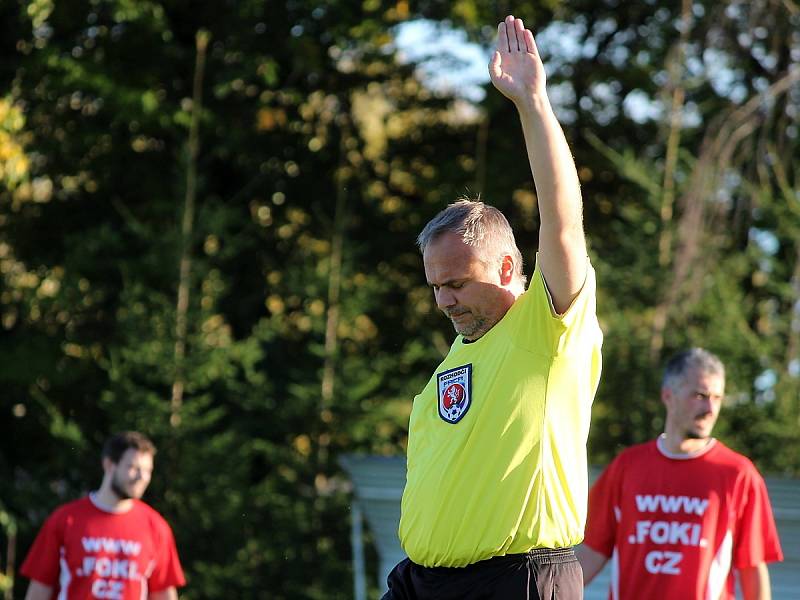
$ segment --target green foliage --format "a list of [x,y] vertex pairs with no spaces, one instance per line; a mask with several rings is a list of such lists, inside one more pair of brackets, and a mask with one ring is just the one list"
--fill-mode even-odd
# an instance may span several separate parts
[[[435,310],[413,241],[424,223],[454,197],[478,193],[508,214],[526,258],[533,259],[537,243],[536,199],[513,106],[490,89],[478,105],[429,88],[391,46],[397,24],[420,16],[462,29],[479,44],[491,45],[495,22],[515,7],[477,0],[194,3],[120,0],[66,4],[36,0],[0,8],[0,77],[7,92],[0,102],[0,343],[0,501],[18,524],[21,555],[51,508],[98,485],[100,444],[115,429],[142,429],[160,448],[149,500],[173,525],[188,578],[184,598],[349,598],[351,591],[347,481],[335,462],[341,452],[403,453],[412,398],[450,345],[452,330]],[[649,439],[662,427],[658,365],[673,350],[699,344],[720,354],[728,366],[728,397],[717,434],[768,471],[800,473],[797,425],[800,419],[800,184],[793,158],[798,152],[797,80],[787,82],[799,18],[781,3],[694,2],[682,46],[675,4],[572,1],[538,3],[519,14],[537,31],[555,104],[571,142],[583,184],[586,229],[599,282],[598,309],[605,334],[604,375],[594,408],[590,460],[602,464],[625,445]],[[196,210],[189,247],[192,261],[182,404],[169,402],[176,377],[176,303],[192,117],[197,31],[209,33],[199,126]],[[670,108],[675,97],[683,121],[671,152]]]

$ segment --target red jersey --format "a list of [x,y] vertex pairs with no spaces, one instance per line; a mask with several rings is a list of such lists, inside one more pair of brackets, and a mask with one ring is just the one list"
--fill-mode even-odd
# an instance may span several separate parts
[[750,460],[713,439],[703,451],[690,455],[671,455],[656,441],[634,446],[622,452],[605,470],[590,491],[588,516],[584,544],[611,559],[612,580],[609,598],[615,600],[667,599],[696,600],[731,600],[735,599],[733,567],[740,568],[755,566],[763,562],[781,561],[783,557],[764,481]]
[[184,585],[185,581],[171,529],[165,520],[153,509],[143,502],[134,499],[132,509],[123,513],[108,512],[97,506],[89,496],[61,506],[48,517],[21,567],[21,573],[26,577],[55,588],[58,600],[84,600],[93,598],[115,600],[146,600],[148,593]]

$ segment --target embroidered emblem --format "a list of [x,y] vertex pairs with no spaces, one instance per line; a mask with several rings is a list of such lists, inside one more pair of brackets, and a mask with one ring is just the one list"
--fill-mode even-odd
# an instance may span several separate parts
[[437,374],[438,410],[441,418],[448,423],[455,424],[466,414],[471,404],[471,378],[472,364],[468,364]]

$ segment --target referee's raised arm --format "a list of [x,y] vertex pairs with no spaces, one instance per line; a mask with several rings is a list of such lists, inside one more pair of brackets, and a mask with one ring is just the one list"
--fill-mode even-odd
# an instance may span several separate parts
[[587,263],[582,218],[582,205],[579,182],[573,158],[560,125],[553,111],[546,93],[544,69],[532,32],[525,28],[522,20],[509,15],[498,27],[497,47],[488,66],[493,85],[516,105],[522,125],[528,156],[534,179],[541,222],[539,236],[539,251],[538,260],[557,312],[562,313],[567,310],[585,281]]

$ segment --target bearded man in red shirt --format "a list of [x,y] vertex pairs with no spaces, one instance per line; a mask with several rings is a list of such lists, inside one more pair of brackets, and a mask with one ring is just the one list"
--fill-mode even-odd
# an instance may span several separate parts
[[148,438],[138,432],[124,432],[113,436],[105,443],[102,454],[103,478],[100,488],[87,496],[59,507],[46,520],[21,568],[21,573],[31,580],[25,600],[84,600],[93,598],[111,600],[177,600],[177,588],[186,584],[170,526],[156,511],[140,500],[150,482],[156,448]]

